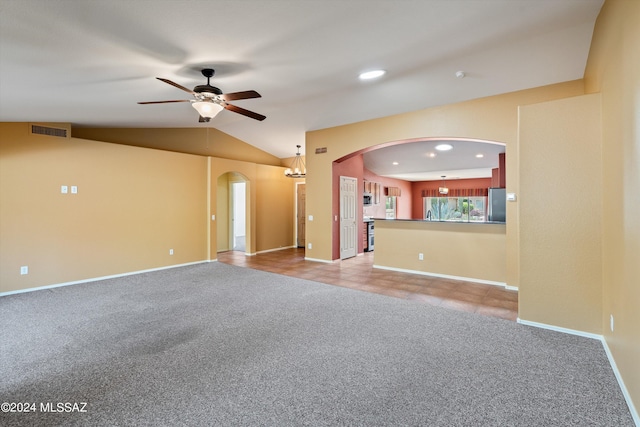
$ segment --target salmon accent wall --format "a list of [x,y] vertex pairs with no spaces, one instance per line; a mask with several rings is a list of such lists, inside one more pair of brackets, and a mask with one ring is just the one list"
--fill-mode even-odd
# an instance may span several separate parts
[[[396,187],[400,189],[401,195],[396,198],[396,218],[401,219],[411,219],[412,211],[412,184],[408,181],[392,178],[380,176],[364,168],[364,179],[373,182],[377,182],[381,184],[380,191],[380,204],[362,208],[365,216],[377,218],[385,218],[386,212],[386,197],[384,191],[385,187]],[[362,185],[360,189],[362,190]]]

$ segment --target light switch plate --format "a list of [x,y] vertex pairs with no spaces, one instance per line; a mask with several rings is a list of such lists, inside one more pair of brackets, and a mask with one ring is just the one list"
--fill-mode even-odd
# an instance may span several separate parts
[[61,188],[61,193],[63,194],[67,194],[68,192],[68,186],[64,185],[62,185]]
[[507,201],[516,201],[517,199],[517,198],[515,193],[507,193],[506,198]]

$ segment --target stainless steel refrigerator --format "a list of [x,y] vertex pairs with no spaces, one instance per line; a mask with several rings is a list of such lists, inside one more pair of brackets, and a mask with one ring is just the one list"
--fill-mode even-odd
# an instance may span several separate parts
[[488,188],[488,221],[501,222],[506,222],[506,188]]

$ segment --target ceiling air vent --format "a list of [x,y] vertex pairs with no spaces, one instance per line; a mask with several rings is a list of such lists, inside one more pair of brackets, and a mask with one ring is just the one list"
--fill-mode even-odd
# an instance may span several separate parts
[[56,128],[52,127],[32,124],[31,127],[31,133],[34,134],[66,138],[68,137],[67,129],[63,128]]

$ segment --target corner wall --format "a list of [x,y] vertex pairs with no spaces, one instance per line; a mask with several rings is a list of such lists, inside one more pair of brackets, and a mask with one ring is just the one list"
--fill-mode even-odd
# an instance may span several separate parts
[[519,168],[520,192],[519,196],[520,254],[519,319],[597,334],[602,334],[602,268],[601,264],[602,248],[601,230],[602,222],[602,192],[600,95],[594,94],[520,107]]
[[[207,256],[206,226],[207,208],[207,162],[205,157],[105,143],[74,138],[61,138],[29,134],[29,123],[0,123],[0,293],[205,260]],[[78,194],[61,194],[61,185],[77,186]],[[28,266],[28,275],[20,275],[20,266]]]
[[[217,177],[227,172],[239,172],[248,178],[248,248],[251,253],[291,246],[295,227],[294,196],[296,180],[284,177],[284,167],[181,153],[74,138],[62,138],[29,134],[29,123],[0,123],[0,293],[60,284],[214,259],[218,248],[217,224],[210,216],[228,208],[218,209]],[[78,194],[61,194],[61,185],[78,187]],[[187,139],[192,133],[186,129],[184,134],[173,135],[179,139]],[[21,266],[29,266],[28,274],[20,275]],[[244,146],[240,145],[235,155],[240,155]]]
[[[388,142],[430,137],[443,138],[454,137],[494,141],[506,143],[507,192],[517,193],[519,188],[517,158],[518,106],[530,104],[584,94],[583,80],[569,82],[433,108],[306,133],[306,165],[310,172],[307,177],[307,215],[314,215],[314,221],[306,223],[307,241],[313,244],[313,249],[306,252],[308,258],[332,261],[332,240],[336,237],[325,231],[332,229],[333,216],[332,207],[332,165],[333,161],[363,149]],[[518,230],[517,203],[508,203],[507,208],[506,243],[507,263],[507,285],[518,288]],[[314,155],[316,148],[327,147],[326,153]]]
[[[595,26],[593,40],[585,73],[585,87],[588,92],[600,92],[602,98],[603,170],[603,196],[604,218],[602,230],[603,260],[603,306],[601,319],[603,334],[635,409],[636,423],[640,424],[640,321],[640,216],[640,2],[633,0],[606,0]],[[612,316],[614,320],[613,331],[610,324]]]

